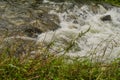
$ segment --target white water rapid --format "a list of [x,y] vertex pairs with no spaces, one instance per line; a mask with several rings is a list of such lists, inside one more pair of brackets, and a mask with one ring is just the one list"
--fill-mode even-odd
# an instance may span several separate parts
[[[50,31],[43,33],[39,35],[37,40],[37,44],[41,43],[39,42],[49,43],[53,41],[54,43],[51,50],[52,52],[56,51],[59,54],[63,54],[71,42],[75,43],[74,44],[66,54],[67,55],[74,57],[80,56],[81,57],[88,57],[98,60],[96,59],[103,61],[110,60],[114,60],[112,59],[120,57],[120,8],[116,7],[113,7],[107,10],[103,6],[98,4],[97,6],[91,5],[82,5],[84,6],[75,5],[71,3],[49,3],[49,2],[45,0],[49,5],[51,7],[52,7],[50,11],[49,10],[49,14],[54,14],[59,16],[60,24],[58,24],[62,27],[60,28],[55,31]],[[101,18],[102,17],[106,16],[104,15],[110,15],[111,19],[111,20],[102,21]],[[83,33],[89,29],[90,27],[90,30],[80,37],[79,34]],[[62,4],[62,8],[60,7]]]

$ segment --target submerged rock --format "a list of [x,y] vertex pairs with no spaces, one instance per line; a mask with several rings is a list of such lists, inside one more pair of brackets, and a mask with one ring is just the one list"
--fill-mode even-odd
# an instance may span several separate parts
[[106,15],[100,18],[102,21],[112,21],[111,16],[110,15]]
[[51,0],[49,1],[60,2],[64,2],[66,0]]
[[30,22],[30,25],[34,26],[35,27],[36,27],[42,31],[40,32],[44,32],[48,31],[53,30],[53,31],[59,28],[60,28],[60,26],[50,20],[46,18],[42,19],[44,20],[41,20],[37,19],[39,20],[34,20]]
[[109,4],[105,3],[102,3],[103,7],[108,10],[112,8],[113,8],[113,6]]
[[13,36],[15,37],[10,37],[3,39],[2,44],[0,46],[0,54],[3,53],[5,53],[9,55],[9,56],[13,56],[20,57],[20,55],[31,54],[31,52],[35,50],[36,46],[35,43],[35,39],[33,38],[27,37]]
[[8,2],[0,2],[0,4],[3,4],[1,5],[0,6],[0,16],[1,14],[0,19],[0,36],[4,35],[8,35],[5,37],[17,36],[17,35],[21,36],[36,37],[37,37],[37,35],[47,31],[59,29],[57,28],[60,28],[59,24],[60,22],[58,16],[53,14],[48,14],[49,10],[45,10],[42,8],[38,6],[36,9],[30,5],[32,5],[32,4],[40,1],[36,0],[32,0],[29,2],[30,1],[21,2],[23,1],[17,2],[17,1],[12,4]]
[[37,35],[42,33],[42,32],[39,28],[32,26],[28,25],[30,26],[21,26],[20,31],[21,29],[21,33],[22,32],[26,35],[30,37],[34,37],[33,38],[37,37]]

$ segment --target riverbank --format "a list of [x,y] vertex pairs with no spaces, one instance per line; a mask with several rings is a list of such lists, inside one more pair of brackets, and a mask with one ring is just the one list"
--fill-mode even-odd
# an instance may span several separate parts
[[[23,57],[16,58],[13,56],[9,56],[5,55],[5,54],[0,56],[0,79],[3,80],[119,80],[120,74],[120,59],[117,59],[111,62],[106,64],[104,63],[98,62],[92,63],[91,60],[90,60],[86,58],[83,59],[78,57],[79,58],[74,58],[59,56],[49,54],[49,55],[45,53],[46,51],[43,50],[43,54],[36,54],[36,56],[35,57],[30,59],[31,58],[27,55]],[[46,56],[44,57],[41,56],[45,55],[46,54]]]
[[[0,18],[0,80],[119,80],[120,74],[120,16],[120,8],[110,5],[105,5],[93,3],[91,4],[87,4],[71,3],[67,2],[63,3],[45,2],[43,3],[38,0],[24,0],[16,2],[13,0],[13,2],[8,0],[0,2],[0,13],[1,17]],[[75,1],[81,1],[77,0]]]
[[62,2],[66,1],[71,2],[75,2],[79,3],[90,4],[92,2],[102,4],[102,3],[106,3],[116,6],[120,6],[120,1],[118,0],[58,0],[60,1],[56,0],[49,0],[51,1],[58,2]]

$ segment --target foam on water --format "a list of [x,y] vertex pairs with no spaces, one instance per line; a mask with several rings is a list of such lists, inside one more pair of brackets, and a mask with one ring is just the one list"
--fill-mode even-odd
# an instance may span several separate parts
[[[98,5],[98,8],[97,6],[95,10],[91,5],[83,5],[82,7],[75,5],[74,6],[70,8],[66,7],[66,11],[65,9],[61,12],[57,11],[59,8],[60,10],[59,6],[54,7],[53,10],[50,11],[49,14],[54,14],[58,15],[60,20],[60,24],[61,28],[55,31],[51,31],[44,33],[40,34],[37,41],[37,44],[42,41],[46,42],[44,43],[49,43],[52,41],[56,42],[55,43],[53,49],[57,51],[62,54],[63,52],[64,54],[64,50],[71,40],[72,41],[73,39],[76,45],[75,44],[72,48],[66,55],[73,56],[84,56],[97,59],[106,60],[111,60],[117,57],[120,57],[120,8],[113,7],[112,9],[106,10],[102,5]],[[100,18],[106,15],[110,15],[112,19],[112,21],[106,21],[102,22]],[[89,32],[88,32],[83,36],[79,38],[76,38],[80,33],[85,31],[89,28],[90,28]],[[73,4],[68,3],[69,4],[65,3],[67,6],[71,6]],[[58,51],[61,50],[60,52]],[[54,4],[56,4],[55,2]]]

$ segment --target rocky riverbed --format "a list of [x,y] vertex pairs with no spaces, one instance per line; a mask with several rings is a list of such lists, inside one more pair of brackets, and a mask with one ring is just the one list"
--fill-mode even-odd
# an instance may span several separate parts
[[[7,31],[10,36],[15,35],[20,35],[21,32],[21,35],[26,35],[31,37],[35,37],[35,34],[39,34],[46,31],[53,30],[54,30],[60,27],[58,24],[59,23],[58,19],[59,20],[57,16],[56,15],[48,14],[48,11],[44,11],[42,7],[41,7],[37,9],[36,10],[33,6],[32,8],[32,4],[28,3],[24,4],[26,3],[17,4],[21,2],[15,3],[10,3],[6,1],[2,1],[1,0],[0,5],[1,3],[0,8],[1,13],[0,11],[1,18],[0,23],[0,30]],[[54,20],[55,20],[55,21],[51,21]],[[56,21],[56,23],[54,22]]]
[[30,0],[12,1],[7,0],[3,1],[0,1],[0,26],[1,48],[1,53],[5,52],[3,48],[10,48],[15,47],[16,43],[17,45],[18,46],[14,50],[16,54],[20,53],[33,52],[36,50],[35,52],[40,52],[39,45],[40,43],[44,44],[48,47],[49,43],[53,45],[49,47],[49,51],[53,53],[59,54],[63,54],[71,56],[88,57],[101,60],[102,61],[114,59],[114,58],[119,57],[120,43],[120,36],[119,38],[120,32],[120,9],[119,7],[115,7],[108,4],[95,4],[97,3],[83,4],[78,3],[62,2],[60,3],[50,2],[46,0],[41,1],[33,0],[28,1]]

